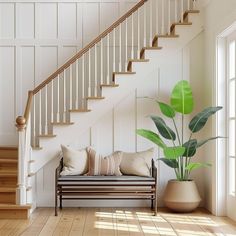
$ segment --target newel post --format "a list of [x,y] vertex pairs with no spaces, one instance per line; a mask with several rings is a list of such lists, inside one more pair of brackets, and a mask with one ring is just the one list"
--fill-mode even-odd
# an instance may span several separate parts
[[22,116],[18,116],[16,120],[16,126],[18,130],[19,137],[18,144],[18,173],[17,180],[16,199],[16,204],[21,205],[25,205],[26,203],[26,176],[25,153],[25,143],[26,119]]

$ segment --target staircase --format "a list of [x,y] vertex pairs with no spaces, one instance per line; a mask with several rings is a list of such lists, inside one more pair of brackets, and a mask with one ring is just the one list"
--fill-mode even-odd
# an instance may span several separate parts
[[[111,109],[133,90],[144,85],[148,80],[142,78],[147,78],[147,73],[155,68],[158,55],[162,55],[167,50],[174,50],[181,48],[202,30],[202,25],[198,16],[200,12],[196,8],[194,0],[141,0],[130,10],[49,77],[29,93],[24,115],[17,118],[16,123],[19,133],[18,174],[15,169],[8,173],[16,183],[16,174],[18,175],[17,204],[27,208],[27,199],[26,188],[30,189],[29,180],[34,174],[48,162],[57,156],[60,144],[65,142],[69,143],[77,138],[101,116]],[[2,189],[0,196],[6,194],[14,196],[13,189],[9,188]],[[10,165],[15,166],[14,160],[5,163],[6,168]],[[5,200],[13,204],[13,197]]]
[[16,205],[16,196],[17,178],[17,174],[18,152],[18,148],[16,147],[0,147],[0,203],[0,219],[11,218],[16,219],[27,219],[29,215],[29,213],[30,205]]

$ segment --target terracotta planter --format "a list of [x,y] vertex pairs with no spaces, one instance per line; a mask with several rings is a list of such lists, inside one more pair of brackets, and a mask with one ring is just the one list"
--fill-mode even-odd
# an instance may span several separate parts
[[166,206],[170,209],[176,212],[190,212],[197,208],[201,200],[197,187],[194,181],[190,180],[191,181],[184,181],[170,180],[167,185],[164,195],[164,201]]

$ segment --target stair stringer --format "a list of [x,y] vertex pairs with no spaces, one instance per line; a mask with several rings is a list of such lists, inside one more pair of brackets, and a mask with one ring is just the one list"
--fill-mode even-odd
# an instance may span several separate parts
[[162,57],[170,50],[178,50],[182,48],[186,45],[203,30],[202,17],[197,14],[189,14],[189,21],[193,23],[191,26],[176,26],[175,33],[179,35],[179,38],[158,38],[158,45],[164,48],[160,51],[153,50],[151,51],[147,50],[144,57],[150,61],[143,63],[133,62],[132,70],[137,74],[127,75],[115,75],[115,83],[119,85],[118,87],[102,87],[102,96],[106,98],[99,100],[88,100],[88,108],[92,112],[70,113],[71,121],[75,124],[62,126],[54,125],[53,132],[57,137],[51,138],[39,138],[42,149],[36,150],[32,150],[32,159],[36,161],[32,168],[32,172],[36,172],[43,167],[46,163],[60,155],[60,144],[72,144],[89,128],[100,118],[117,104],[132,91],[142,86],[142,84],[148,82],[148,75],[154,70],[158,68],[158,60],[162,60]]
[[203,25],[204,25],[203,18],[203,11],[200,10],[200,13],[196,14],[197,13],[189,13],[188,16],[188,21],[192,23],[192,25],[176,25],[175,28],[175,34],[179,36],[178,38],[158,38],[158,46],[162,47],[166,50],[173,50],[181,48],[197,36],[198,34],[204,30]]

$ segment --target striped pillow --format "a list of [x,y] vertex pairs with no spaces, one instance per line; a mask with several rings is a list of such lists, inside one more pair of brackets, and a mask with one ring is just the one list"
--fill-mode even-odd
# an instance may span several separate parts
[[87,175],[91,176],[98,175],[106,175],[110,176],[114,175],[117,176],[121,176],[122,174],[120,171],[120,166],[119,168],[122,158],[122,152],[116,152],[108,156],[104,157],[96,152],[95,150],[90,147],[88,147],[87,150],[89,161],[89,170],[87,174]]

